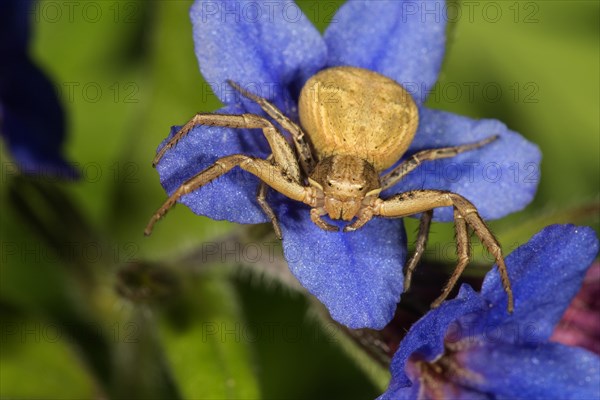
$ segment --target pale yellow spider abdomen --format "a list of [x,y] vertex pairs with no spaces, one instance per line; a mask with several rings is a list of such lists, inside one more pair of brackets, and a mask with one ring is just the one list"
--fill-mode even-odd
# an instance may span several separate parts
[[301,124],[307,133],[319,160],[331,155],[350,155],[359,157],[371,163],[377,171],[381,171],[393,165],[404,153],[412,141],[418,125],[418,109],[410,94],[400,85],[393,80],[375,72],[360,68],[340,66],[323,70],[309,79],[302,89],[299,100],[299,115]]

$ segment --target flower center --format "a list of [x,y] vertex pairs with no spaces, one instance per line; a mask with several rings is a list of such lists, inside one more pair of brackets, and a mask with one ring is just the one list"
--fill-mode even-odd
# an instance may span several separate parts
[[464,348],[458,343],[445,343],[445,348],[444,353],[433,361],[428,361],[416,359],[409,361],[409,374],[414,376],[413,383],[417,378],[420,385],[418,399],[424,399],[441,400],[451,398],[459,398],[462,392],[474,383],[483,381],[483,377],[464,367],[459,361],[458,353]]

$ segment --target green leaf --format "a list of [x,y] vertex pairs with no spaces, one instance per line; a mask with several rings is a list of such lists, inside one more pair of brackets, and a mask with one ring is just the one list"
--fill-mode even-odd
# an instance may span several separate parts
[[[447,55],[440,80],[428,102],[430,106],[478,118],[497,118],[541,147],[543,157],[539,189],[535,201],[529,208],[554,206],[561,208],[572,205],[574,199],[588,199],[597,195],[600,178],[599,137],[600,82],[598,50],[598,14],[600,7],[598,2],[527,1],[529,2],[462,3],[454,41]],[[527,179],[522,175],[516,179]]]
[[99,394],[94,380],[75,352],[66,333],[60,325],[43,319],[17,317],[13,318],[7,317],[6,308],[2,307],[3,315],[0,325],[0,346],[2,350],[0,354],[0,397],[15,399],[72,399],[95,398]]
[[526,242],[536,233],[546,226],[554,224],[564,224],[569,223],[582,225],[583,224],[590,225],[597,230],[600,230],[600,203],[597,199],[576,206],[568,207],[563,209],[543,210],[539,210],[536,215],[533,215],[528,219],[517,224],[503,224],[499,234],[503,239],[507,248],[509,245],[511,251]]
[[242,318],[238,303],[238,297],[232,285],[226,280],[217,276],[205,276],[201,278],[192,278],[187,282],[186,301],[175,310],[171,310],[164,322],[161,331],[165,351],[176,381],[181,390],[183,397],[192,399],[203,398],[259,398],[260,394],[251,347],[253,338]]
[[111,397],[121,399],[179,399],[181,396],[166,361],[159,335],[157,322],[152,310],[143,305],[131,305],[122,313],[121,317],[108,327],[113,340],[114,348],[114,368],[110,390]]

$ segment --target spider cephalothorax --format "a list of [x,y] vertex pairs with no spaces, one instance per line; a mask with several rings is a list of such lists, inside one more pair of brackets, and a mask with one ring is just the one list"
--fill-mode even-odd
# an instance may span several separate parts
[[[355,218],[366,205],[365,200],[376,198],[381,190],[378,173],[369,162],[359,157],[347,155],[334,155],[321,160],[315,167],[309,178],[310,185],[315,188],[316,196],[318,200],[315,207],[316,215],[320,216],[327,213],[331,219],[340,219],[346,221],[350,221]],[[336,231],[338,227],[327,224],[318,217],[312,217],[316,224],[325,229]]]
[[434,208],[452,206],[454,211],[458,259],[458,265],[440,296],[432,305],[437,306],[447,297],[469,260],[468,226],[474,231],[497,261],[503,284],[508,296],[508,310],[513,310],[513,297],[500,246],[471,202],[456,193],[438,190],[417,190],[401,193],[386,199],[381,199],[378,194],[395,184],[424,161],[446,158],[481,147],[497,139],[495,135],[479,142],[465,145],[419,151],[383,175],[382,172],[397,163],[411,143],[418,125],[418,108],[409,93],[395,81],[372,71],[354,67],[334,67],[322,71],[310,78],[303,87],[299,100],[299,115],[302,128],[284,115],[270,102],[245,90],[233,82],[229,83],[244,96],[257,102],[265,112],[291,134],[294,149],[269,119],[253,114],[230,115],[222,114],[196,114],[156,155],[153,165],[157,164],[165,153],[197,125],[211,125],[235,128],[261,128],[273,152],[267,160],[241,154],[236,154],[224,157],[182,184],[153,216],[144,232],[149,236],[154,225],[175,203],[180,197],[197,189],[237,166],[255,175],[262,181],[257,197],[260,206],[272,221],[277,236],[281,238],[281,230],[275,214],[266,200],[267,185],[289,198],[310,205],[312,221],[322,229],[334,231],[339,229],[321,218],[326,215],[335,220],[351,221],[343,231],[357,230],[375,216],[397,218],[422,213],[415,253],[406,265],[405,290],[409,288],[412,273],[424,251]]

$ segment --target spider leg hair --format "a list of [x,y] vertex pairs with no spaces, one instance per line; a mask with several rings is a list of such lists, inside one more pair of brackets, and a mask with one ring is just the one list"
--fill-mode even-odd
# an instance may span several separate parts
[[275,163],[286,169],[287,173],[299,182],[300,180],[300,172],[298,162],[291,147],[285,138],[268,119],[254,114],[242,114],[238,115],[228,114],[220,114],[198,113],[176,133],[166,145],[158,152],[153,161],[153,166],[157,165],[168,150],[172,148],[195,127],[200,125],[242,129],[262,129],[265,137],[269,143]]
[[290,119],[273,104],[264,98],[256,95],[246,90],[240,84],[228,79],[228,83],[245,97],[257,103],[263,110],[267,114],[291,134],[296,150],[299,155],[300,165],[305,175],[308,176],[313,169],[316,163],[316,159],[306,139],[307,136],[300,126]]
[[[168,150],[172,148],[196,126],[202,125],[244,129],[261,129],[271,148],[272,153],[267,161],[251,157],[239,155],[224,157],[180,186],[153,216],[145,230],[146,235],[150,234],[154,225],[175,203],[181,196],[195,190],[238,165],[243,169],[256,167],[263,168],[268,165],[266,169],[271,177],[261,178],[267,184],[281,187],[281,183],[275,183],[282,179],[290,183],[283,194],[293,198],[299,190],[301,181],[300,168],[293,150],[285,138],[270,121],[260,116],[252,114],[243,114],[239,115],[198,113],[175,134],[171,139],[157,154],[153,161],[153,166],[157,165]],[[261,185],[257,195],[257,201],[272,222],[277,236],[281,238],[281,230],[271,208],[266,201],[267,188]],[[254,174],[260,177],[258,173]]]
[[412,275],[424,252],[428,238],[433,214],[433,210],[429,210],[422,213],[420,220],[417,238],[415,245],[415,250],[412,256],[407,263],[405,270],[404,285],[404,292],[408,291],[411,285]]
[[312,191],[311,188],[303,186],[287,175],[285,171],[278,166],[273,164],[266,160],[261,159],[239,154],[235,154],[221,158],[212,165],[180,185],[151,218],[144,232],[146,236],[151,234],[154,224],[166,214],[171,207],[184,195],[196,190],[206,184],[221,176],[237,166],[251,173],[277,191],[294,200],[308,203],[310,204]]
[[482,147],[498,139],[499,135],[494,135],[475,143],[456,146],[424,150],[416,153],[404,161],[381,177],[381,181],[382,189],[385,190],[394,185],[409,173],[418,167],[421,163],[438,159],[451,158],[461,153]]
[[[459,261],[457,271],[458,275],[466,264],[465,257],[468,261],[469,254],[468,247],[468,236],[464,225],[470,226],[489,252],[494,256],[498,266],[503,286],[508,298],[508,311],[512,312],[514,308],[514,299],[507,270],[499,243],[478,213],[476,207],[465,198],[455,193],[436,190],[417,190],[398,194],[386,200],[379,199],[373,206],[374,215],[393,218],[402,217],[423,212],[439,207],[454,206],[455,217],[460,216],[455,220],[457,236]],[[435,301],[432,306],[438,306],[451,290],[458,277],[453,275],[444,289],[442,296]]]

